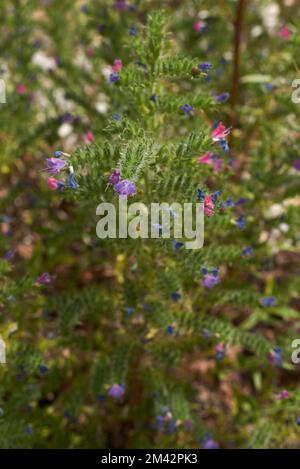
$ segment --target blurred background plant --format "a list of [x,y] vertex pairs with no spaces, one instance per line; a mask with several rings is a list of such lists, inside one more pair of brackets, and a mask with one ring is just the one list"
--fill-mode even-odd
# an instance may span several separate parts
[[[0,79],[6,83],[6,104],[1,104],[0,145],[2,236],[0,333],[7,346],[7,365],[0,365],[0,446],[4,448],[96,448],[299,447],[299,369],[291,363],[291,343],[299,331],[299,128],[299,106],[291,101],[291,83],[298,75],[299,7],[296,1],[114,1],[2,0]],[[131,200],[147,202],[197,202],[197,190],[219,195],[213,203],[214,214],[205,218],[205,248],[190,252],[168,240],[99,240],[96,236],[96,205],[102,201],[117,202],[117,195],[108,178],[120,167],[123,177],[135,182],[137,193]],[[50,191],[45,172],[47,161],[57,150],[70,153],[75,177],[62,191]],[[213,143],[212,133],[221,121],[233,130],[228,138]]]

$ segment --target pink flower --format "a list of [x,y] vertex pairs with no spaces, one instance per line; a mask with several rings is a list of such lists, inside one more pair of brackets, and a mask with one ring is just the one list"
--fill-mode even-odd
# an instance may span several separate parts
[[28,92],[28,88],[27,87],[25,84],[19,84],[17,87],[17,93],[21,95],[23,95],[27,93]]
[[197,162],[200,163],[205,164],[212,165],[212,161],[214,154],[213,152],[207,152],[202,156],[198,158]]
[[58,181],[54,178],[52,177],[48,179],[48,187],[52,190],[56,190],[58,186]]
[[90,143],[94,142],[95,138],[93,133],[92,131],[88,131],[85,136],[86,141],[89,143]]
[[194,30],[197,32],[201,32],[205,29],[206,25],[204,22],[199,20],[200,21],[196,21],[193,25]]
[[43,285],[50,284],[53,279],[53,278],[48,272],[44,272],[44,273],[40,275],[37,279],[37,282],[41,285]]
[[223,159],[215,158],[213,161],[213,167],[216,172],[221,172],[224,168],[224,161]]
[[86,52],[88,57],[92,57],[94,55],[94,51],[93,48],[89,47]]
[[212,152],[208,152],[202,156],[198,158],[197,162],[201,164],[206,164],[212,166],[216,172],[220,172],[223,170],[224,166],[224,160],[222,159],[217,158],[215,154]]
[[288,26],[284,25],[286,26],[283,26],[281,30],[280,30],[278,34],[279,36],[280,37],[284,39],[290,39],[292,37],[292,33],[288,27]]
[[225,140],[228,135],[230,134],[231,130],[230,128],[226,128],[224,124],[221,122],[219,122],[218,126],[214,129],[212,133],[212,137],[213,141],[217,142],[223,140]]
[[276,397],[277,400],[283,400],[289,398],[290,396],[289,392],[286,390],[284,390],[280,392]]
[[123,67],[122,60],[120,59],[115,59],[113,64],[112,69],[114,73],[118,73],[121,72],[121,71]]
[[214,215],[214,209],[215,205],[212,198],[212,195],[207,195],[209,196],[205,196],[204,203],[204,213],[208,216],[210,217]]

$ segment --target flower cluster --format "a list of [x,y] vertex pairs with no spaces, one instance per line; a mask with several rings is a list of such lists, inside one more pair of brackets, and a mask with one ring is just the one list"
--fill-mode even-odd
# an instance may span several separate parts
[[69,172],[69,178],[65,181],[51,177],[48,180],[48,187],[52,190],[62,190],[67,187],[68,187],[74,190],[77,190],[79,186],[75,179],[74,169],[72,165],[68,163],[69,162],[63,158],[65,157],[70,158],[70,154],[59,151],[55,151],[53,157],[47,159],[47,164],[46,171],[53,175],[57,175],[63,170],[68,168]]
[[229,151],[229,145],[228,147],[227,137],[230,133],[231,132],[231,128],[226,128],[224,124],[221,122],[219,122],[212,132],[212,138],[213,142],[219,142],[221,146],[224,151],[227,152]]
[[136,195],[137,191],[136,184],[128,179],[126,179],[122,180],[121,173],[122,172],[118,169],[114,170],[114,171],[109,178],[109,182],[113,185],[115,190],[119,195],[124,197],[128,197]]

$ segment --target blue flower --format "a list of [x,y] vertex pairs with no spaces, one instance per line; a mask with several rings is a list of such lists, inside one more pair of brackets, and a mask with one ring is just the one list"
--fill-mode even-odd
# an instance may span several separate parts
[[112,117],[113,120],[116,121],[121,121],[122,119],[122,115],[118,113],[114,113]]
[[175,327],[173,325],[169,325],[167,328],[167,330],[168,334],[173,335],[175,331]]
[[198,65],[199,70],[201,70],[203,72],[207,72],[211,70],[213,66],[212,65],[212,64],[208,62],[204,62]]
[[138,35],[138,31],[136,27],[135,26],[131,26],[131,28],[129,30],[129,34],[134,37]]
[[229,144],[228,144],[227,140],[223,139],[222,139],[219,141],[220,145],[225,153],[229,152],[230,150]]
[[241,215],[236,221],[238,228],[242,230],[243,229],[246,227],[246,219],[244,215]]
[[231,95],[227,92],[225,92],[215,96],[215,98],[216,102],[220,103],[224,103],[227,102],[230,96]]
[[265,86],[266,91],[272,91],[274,89],[274,85],[271,83],[266,83]]
[[59,158],[62,154],[62,152],[60,151],[56,151],[55,150],[54,155],[55,158]]
[[193,110],[194,110],[193,106],[192,106],[188,104],[185,104],[180,107],[180,109],[187,115],[192,115]]
[[163,430],[165,426],[166,420],[167,419],[163,416],[158,415],[156,418],[156,426],[157,430]]
[[248,200],[247,198],[242,197],[236,201],[235,205],[238,206],[236,205],[241,205],[245,204]]
[[175,302],[179,301],[181,298],[181,294],[178,292],[173,292],[171,295],[171,299]]
[[33,435],[33,428],[31,424],[30,424],[26,426],[24,430],[26,434],[27,433],[29,435]]
[[215,204],[217,200],[220,196],[222,193],[222,191],[217,191],[211,195],[212,200],[214,204]]
[[241,251],[241,255],[246,257],[250,257],[251,256],[254,254],[254,249],[251,247],[247,247],[245,248]]
[[267,307],[271,307],[276,305],[276,298],[274,297],[264,297],[266,298],[262,298],[261,301],[262,305]]
[[281,368],[283,367],[283,356],[282,349],[279,347],[275,347],[273,351],[275,360],[278,366]]
[[184,243],[179,241],[174,240],[173,242],[173,246],[175,250],[180,250],[184,245]]
[[135,312],[135,308],[131,307],[127,307],[126,310],[126,311],[129,316],[133,314]]
[[168,434],[171,435],[177,430],[177,424],[174,418],[172,418],[169,423],[169,425]]
[[200,202],[204,202],[205,196],[205,192],[198,188],[197,191],[197,197]]
[[213,269],[211,272],[211,273],[216,279],[219,275],[219,269],[215,268],[217,269]]
[[120,80],[120,75],[117,73],[111,73],[109,77],[109,79],[110,83],[114,83]]
[[68,183],[71,188],[75,190],[77,190],[79,186],[75,179],[75,176],[73,172],[69,177]]
[[42,363],[39,367],[40,373],[43,375],[45,375],[49,370],[47,366],[43,364]]
[[150,96],[150,100],[154,102],[157,102],[158,98],[159,97],[155,94],[154,94]]

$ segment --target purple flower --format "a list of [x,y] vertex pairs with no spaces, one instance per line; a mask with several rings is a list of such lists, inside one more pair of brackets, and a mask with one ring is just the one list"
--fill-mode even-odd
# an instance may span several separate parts
[[[55,157],[53,158],[49,158],[45,161],[47,161],[47,171],[52,174],[57,175],[67,164],[68,163],[64,160],[59,158],[59,157]],[[58,153],[60,152],[55,152]]]
[[212,64],[208,62],[204,62],[200,64],[199,63],[198,68],[203,72],[207,72],[211,70],[212,68]]
[[129,9],[129,4],[124,0],[120,0],[115,3],[115,8],[119,10],[120,11],[125,11]]
[[206,288],[210,289],[212,288],[220,282],[218,275],[217,277],[213,275],[209,274],[205,274],[203,282],[203,284]]
[[300,158],[299,158],[295,160],[294,159],[293,165],[294,169],[297,169],[295,170],[300,171]]
[[124,179],[116,184],[114,187],[117,192],[122,196],[131,197],[129,196],[134,196],[137,192],[136,186],[135,183],[127,179]]
[[284,390],[280,392],[279,395],[276,396],[277,401],[278,400],[282,400],[286,399],[290,397],[289,391],[285,390]]
[[241,205],[245,204],[248,200],[247,198],[242,197],[236,201],[235,205],[238,206],[236,205]]
[[125,385],[123,384],[113,384],[108,393],[109,396],[114,398],[114,399],[118,400],[122,399],[125,393]]
[[40,275],[37,279],[37,282],[42,285],[45,285],[50,284],[53,278],[48,272],[44,272],[44,273]]
[[179,108],[186,114],[189,115],[191,115],[194,109],[193,106],[192,106],[188,104],[185,104]]
[[3,257],[3,259],[9,262],[10,261],[14,259],[12,258],[14,258],[17,251],[15,250],[17,249],[14,249],[7,251]]
[[109,77],[109,79],[110,83],[114,83],[120,80],[120,75],[117,73],[111,73]]
[[227,102],[228,98],[229,100],[230,94],[227,92],[225,92],[215,96],[215,99],[217,103],[223,103]]
[[121,179],[121,171],[119,169],[115,169],[113,173],[111,175],[109,179],[109,182],[113,185],[115,185],[119,183]]
[[220,361],[224,359],[226,355],[226,352],[225,347],[223,343],[218,343],[215,348],[216,354],[216,359]]
[[266,91],[272,91],[274,89],[274,85],[271,83],[266,83],[265,86]]
[[204,445],[204,449],[219,449],[219,443],[215,441],[211,438],[209,438],[205,441]]

